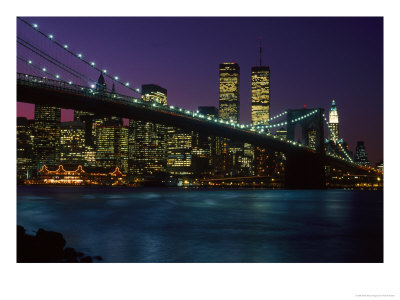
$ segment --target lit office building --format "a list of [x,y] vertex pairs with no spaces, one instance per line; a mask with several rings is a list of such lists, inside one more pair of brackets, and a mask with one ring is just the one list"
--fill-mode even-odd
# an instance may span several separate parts
[[96,153],[95,157],[96,161],[96,166],[104,170],[108,170],[115,169],[117,166],[121,171],[127,168],[126,160],[128,156],[127,141],[127,135],[128,129],[119,122],[111,120],[107,120],[106,122],[97,129],[96,140]]
[[167,90],[157,85],[151,84],[145,84],[147,85],[142,85],[142,100],[146,102],[155,103],[157,103],[161,105],[167,105]]
[[354,161],[364,166],[369,166],[370,164],[369,160],[368,160],[366,151],[365,146],[363,141],[358,141],[357,143],[355,156]]
[[268,124],[270,108],[270,68],[267,66],[253,66],[251,70],[251,118],[252,124]]
[[315,129],[311,128],[312,129],[308,129],[307,134],[307,146],[313,149],[316,149],[316,147],[317,131]]
[[62,122],[61,125],[60,148],[60,159],[61,163],[74,164],[79,165],[84,163],[85,141],[85,124],[81,122],[74,121],[72,122]]
[[331,109],[330,107],[329,116],[329,123],[330,135],[329,139],[337,143],[339,138],[339,120],[338,111],[335,102],[335,100],[332,100]]
[[30,178],[32,172],[33,162],[32,163],[33,145],[32,124],[31,120],[27,120],[27,118],[23,117],[17,117],[17,178],[18,182],[22,182],[25,180]]
[[234,63],[223,63],[219,65],[219,118],[228,121],[232,120],[234,122],[238,123],[240,118],[240,90],[239,86],[240,82],[240,69],[238,64]]
[[43,105],[35,105],[34,122],[34,133],[33,154],[36,171],[39,171],[43,164],[50,165],[54,165],[59,163],[60,155],[60,131],[61,109],[55,107]]
[[188,133],[183,130],[179,128],[172,127],[168,127],[168,131],[167,134],[168,138],[167,143],[167,171],[174,175],[193,175],[192,160],[192,133]]
[[[166,171],[166,154],[167,126],[150,122],[131,120],[129,122],[129,160],[128,158],[129,172],[129,176],[139,176],[152,174]],[[167,90],[159,86],[152,84],[142,85],[142,100],[151,103],[156,103],[163,106],[167,105]]]

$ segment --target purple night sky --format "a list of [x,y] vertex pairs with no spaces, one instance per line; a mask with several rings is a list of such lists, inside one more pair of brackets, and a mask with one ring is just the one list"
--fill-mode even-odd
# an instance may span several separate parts
[[[39,25],[39,29],[47,34],[54,34],[58,42],[68,44],[71,51],[83,53],[85,58],[95,61],[97,66],[107,69],[110,75],[118,75],[122,81],[129,81],[132,87],[139,87],[143,84],[154,83],[168,89],[168,104],[195,110],[199,106],[218,106],[218,67],[221,62],[237,62],[240,67],[241,122],[250,123],[250,76],[251,66],[259,64],[259,36],[263,38],[263,63],[271,67],[271,117],[288,108],[323,107],[327,115],[332,98],[336,100],[340,121],[340,134],[354,152],[357,140],[364,140],[370,161],[374,163],[383,158],[383,18],[344,17],[310,18],[306,17],[298,18],[221,17],[217,18],[122,17],[49,18],[33,17],[25,20]],[[33,118],[33,105],[17,103],[17,115]],[[18,35],[35,37],[36,33],[18,20]],[[64,122],[72,119],[72,111],[64,110],[62,116]],[[28,72],[20,63],[17,71]],[[18,45],[17,51],[19,55],[23,52]],[[77,60],[71,56],[68,61]],[[117,91],[124,93],[117,85]],[[47,46],[43,40],[40,45]]]

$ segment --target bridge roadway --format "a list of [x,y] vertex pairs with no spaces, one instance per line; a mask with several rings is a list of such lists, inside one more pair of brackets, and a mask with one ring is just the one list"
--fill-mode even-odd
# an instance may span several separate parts
[[173,107],[148,104],[139,99],[107,92],[100,94],[86,87],[70,84],[64,82],[27,75],[19,73],[17,77],[17,101],[35,104],[50,105],[66,109],[81,110],[103,115],[108,115],[137,120],[148,121],[181,128],[188,131],[194,131],[204,134],[225,137],[235,141],[248,143],[253,145],[266,147],[271,150],[285,153],[287,164],[286,168],[288,187],[320,188],[325,185],[324,180],[324,166],[328,165],[348,171],[354,174],[364,174],[368,170],[346,160],[319,153],[312,149],[295,143],[283,140],[271,134],[261,134],[247,128],[243,128],[238,124],[234,125],[225,123],[203,116],[193,116],[193,112]]

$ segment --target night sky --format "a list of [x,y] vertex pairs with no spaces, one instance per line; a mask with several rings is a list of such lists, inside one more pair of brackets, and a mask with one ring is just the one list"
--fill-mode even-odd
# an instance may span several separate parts
[[[251,67],[259,64],[259,38],[262,37],[263,49],[263,64],[269,65],[271,70],[271,117],[289,108],[314,107],[324,108],[327,114],[332,99],[336,100],[340,123],[340,135],[350,146],[351,150],[355,151],[356,141],[364,140],[370,161],[374,163],[383,158],[383,18],[360,17],[352,18],[282,18],[278,17],[268,18],[249,17],[191,18],[148,17],[122,18],[48,18],[33,17],[25,20],[39,25],[39,29],[48,34],[53,34],[60,43],[67,43],[72,51],[83,53],[85,58],[95,61],[97,66],[107,69],[110,75],[118,75],[121,80],[130,82],[132,87],[139,87],[143,84],[154,83],[168,89],[168,104],[195,110],[199,106],[218,106],[218,67],[221,62],[237,62],[240,68],[241,123],[250,123],[250,77]],[[33,118],[33,105],[17,104],[17,115]],[[21,22],[17,21],[18,35],[35,38],[36,33]],[[65,121],[72,119],[73,112],[64,110],[61,118]],[[17,53],[25,57],[24,49],[17,47]],[[17,71],[28,72],[19,62]],[[66,58],[75,66],[75,57]],[[46,48],[46,40],[38,43]],[[117,86],[117,92],[127,93]]]

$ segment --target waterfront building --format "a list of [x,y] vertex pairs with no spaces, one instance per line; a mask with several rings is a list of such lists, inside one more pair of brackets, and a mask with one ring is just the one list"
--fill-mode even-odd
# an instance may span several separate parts
[[267,124],[270,116],[270,70],[269,66],[253,66],[251,70],[251,120],[252,124]]
[[226,121],[231,121],[238,123],[240,118],[240,69],[238,64],[234,63],[223,63],[219,65],[219,118]]
[[366,149],[363,141],[358,141],[357,143],[355,156],[354,161],[364,166],[369,166],[370,164],[369,160],[368,159]]
[[33,151],[33,122],[24,117],[17,117],[17,181],[22,182],[25,180],[30,178],[32,171],[33,163],[32,159]]
[[[167,127],[163,125],[145,121],[129,120],[129,129],[128,144],[129,154],[128,165],[130,178],[131,177],[143,176],[166,171]],[[167,90],[157,85],[151,84],[142,85],[142,100],[146,102],[153,103],[164,106],[167,106]]]
[[81,122],[75,121],[71,122],[62,122],[60,128],[61,133],[60,138],[60,162],[64,163],[84,164],[85,140],[85,124]]
[[122,185],[126,184],[126,175],[117,167],[107,170],[101,170],[94,168],[84,168],[80,165],[76,166],[68,166],[60,165],[57,167],[43,165],[35,178],[26,181],[27,184],[64,185]]
[[338,111],[336,105],[335,100],[332,100],[332,103],[329,112],[329,123],[330,135],[329,139],[337,143],[339,139],[339,118]]
[[33,155],[36,171],[38,171],[43,164],[54,165],[58,163],[60,158],[60,132],[61,110],[60,108],[44,105],[35,105],[33,141]]

